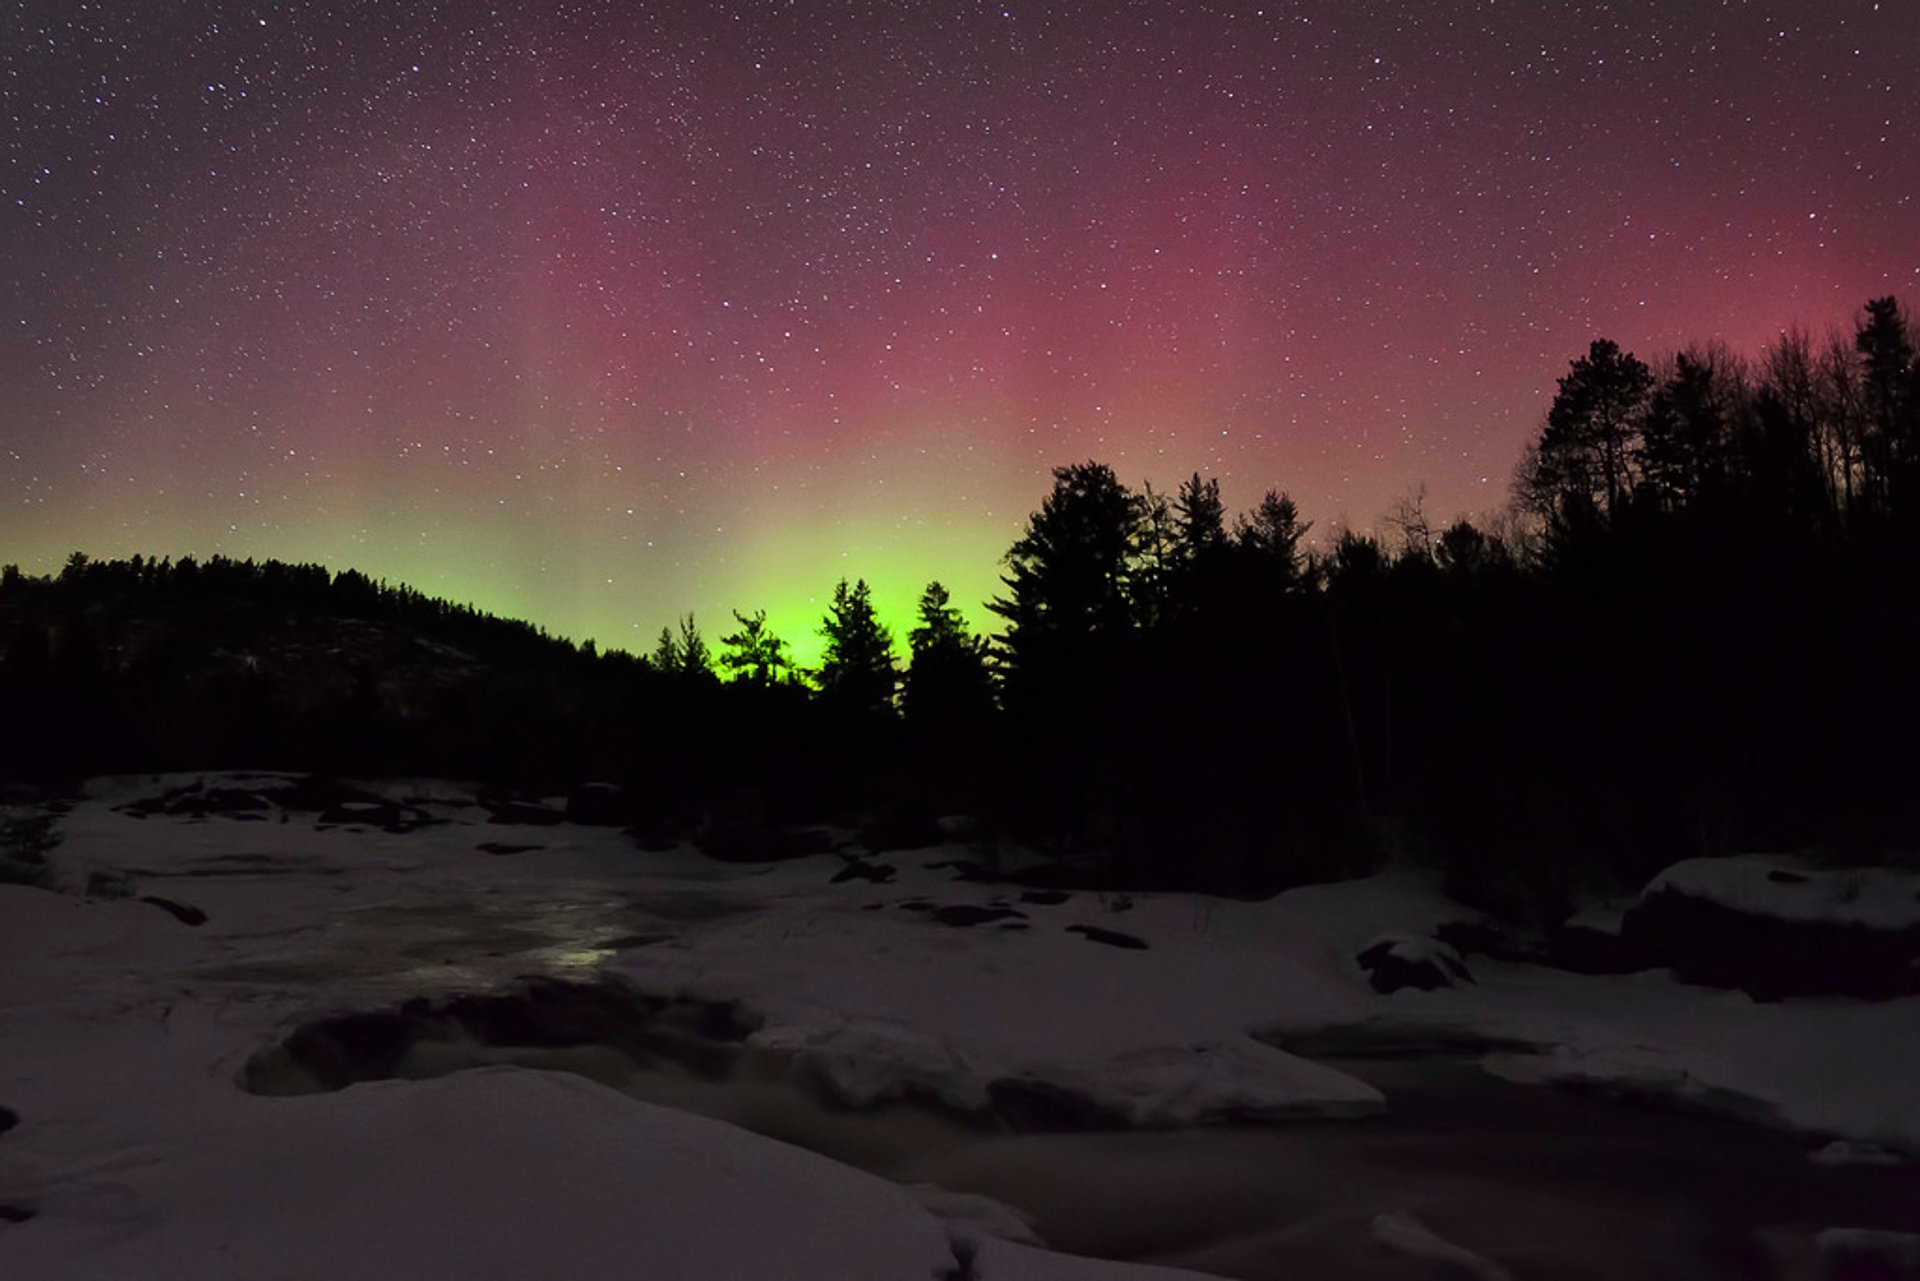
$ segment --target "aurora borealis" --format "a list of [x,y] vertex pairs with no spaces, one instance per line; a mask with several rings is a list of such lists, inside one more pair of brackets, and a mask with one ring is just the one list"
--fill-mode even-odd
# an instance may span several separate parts
[[1907,0],[1625,0],[1144,4],[109,3],[31,0],[0,17],[0,559],[44,572],[69,553],[256,556],[350,567],[608,645],[645,649],[663,624],[691,608],[717,637],[731,608],[764,608],[805,659],[835,579],[865,576],[898,629],[924,582],[940,577],[979,628],[1002,554],[1060,463],[1096,458],[1164,490],[1194,470],[1219,475],[1235,510],[1281,486],[1313,521],[1368,526],[1396,495],[1424,482],[1437,515],[1493,509],[1567,361],[1601,333],[1646,356],[1710,336],[1754,352],[1785,323],[1844,325],[1869,295],[1920,291],[1920,7]]

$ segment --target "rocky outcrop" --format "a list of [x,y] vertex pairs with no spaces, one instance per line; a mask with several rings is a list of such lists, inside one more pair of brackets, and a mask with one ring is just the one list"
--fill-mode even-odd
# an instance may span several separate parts
[[1753,856],[1681,863],[1655,879],[1623,919],[1622,940],[1672,968],[1683,981],[1744,991],[1759,1000],[1818,995],[1886,999],[1920,993],[1920,877],[1886,869],[1839,869]]

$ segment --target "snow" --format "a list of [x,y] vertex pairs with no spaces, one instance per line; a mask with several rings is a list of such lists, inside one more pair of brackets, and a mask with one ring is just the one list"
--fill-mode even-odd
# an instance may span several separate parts
[[1476,1281],[1511,1281],[1512,1273],[1505,1267],[1445,1240],[1408,1212],[1396,1211],[1375,1216],[1371,1230],[1374,1241],[1395,1253],[1433,1262],[1445,1267],[1449,1274],[1472,1278]]
[[1793,922],[1847,925],[1882,931],[1920,930],[1920,873],[1889,867],[1827,868],[1801,858],[1779,855],[1746,855],[1683,861],[1658,874],[1645,889],[1643,899],[1669,890],[1751,915]]
[[[77,1172],[30,1190],[41,1215],[7,1237],[8,1270],[24,1276],[335,1278],[356,1275],[515,1281],[528,1277],[618,1274],[695,1277],[923,1277],[953,1260],[949,1229],[904,1188],[721,1123],[641,1103],[572,1075],[485,1068],[425,1082],[379,1082],[297,1099],[246,1100],[193,1131],[128,1153],[108,1168]],[[1071,1262],[976,1235],[994,1277],[1065,1280],[1084,1273]],[[1173,1272],[1107,1265],[1107,1275],[1147,1281]]]
[[[0,885],[0,1101],[23,1119],[0,1140],[0,1201],[38,1214],[4,1230],[11,1273],[40,1278],[229,1274],[267,1277],[577,1275],[612,1264],[658,1275],[923,1278],[952,1261],[950,1234],[976,1240],[990,1278],[1175,1276],[1064,1257],[1020,1243],[1020,1215],[940,1190],[904,1189],[744,1131],[642,1103],[574,1076],[511,1066],[285,1098],[247,1095],[234,1084],[248,1058],[320,1014],[507,987],[526,975],[616,980],[651,995],[733,1003],[748,1017],[751,1049],[855,1107],[908,1097],[979,1115],[1013,1088],[1134,1127],[1366,1114],[1390,1105],[1371,1085],[1287,1048],[1503,1044],[1484,1064],[1509,1080],[1568,1083],[1682,1102],[1896,1155],[1920,1151],[1920,998],[1878,1003],[1803,998],[1769,1004],[1681,985],[1663,972],[1594,977],[1473,958],[1474,986],[1376,995],[1354,957],[1383,935],[1419,949],[1443,922],[1481,919],[1443,896],[1434,877],[1407,869],[1249,903],[1174,894],[1027,901],[1014,889],[958,881],[942,863],[972,857],[967,846],[885,854],[893,881],[832,883],[839,855],[769,865],[719,865],[688,849],[645,853],[608,828],[488,823],[466,787],[412,779],[368,789],[422,806],[441,823],[404,834],[356,826],[319,830],[312,814],[269,810],[265,821],[128,816],[115,808],[199,776],[96,780],[60,827],[52,891]],[[95,872],[207,912],[193,929],[146,902],[80,898]],[[958,929],[934,919],[937,905],[1003,909],[1020,915]],[[1123,932],[1148,946],[1120,949],[1069,931],[1073,925]],[[1852,911],[1885,920],[1888,910],[1859,903],[1891,882],[1862,882]],[[269,786],[258,776],[207,776],[208,786]],[[1388,1219],[1387,1237],[1412,1243],[1417,1222]],[[505,857],[479,851],[482,841],[534,847]]]
[[1889,1167],[1905,1165],[1906,1161],[1897,1154],[1871,1144],[1842,1140],[1834,1140],[1811,1153],[1809,1159],[1821,1166],[1866,1166]]
[[1035,1233],[1030,1218],[1019,1210],[981,1194],[951,1191],[936,1184],[920,1183],[908,1185],[906,1190],[924,1208],[947,1223],[952,1235],[976,1238],[987,1237],[1042,1248],[1044,1244]]
[[[1837,998],[1807,998],[1762,1003],[1743,994],[1682,986],[1663,970],[1616,976],[1589,976],[1473,958],[1474,986],[1428,992],[1405,990],[1377,1000],[1369,1014],[1348,1024],[1279,1015],[1261,1029],[1262,1037],[1284,1045],[1311,1043],[1325,1052],[1345,1041],[1359,1048],[1479,1039],[1533,1046],[1536,1052],[1496,1051],[1485,1058],[1486,1068],[1508,1081],[1572,1085],[1716,1112],[1821,1138],[1854,1140],[1920,1156],[1920,1050],[1920,996],[1873,1003]],[[1372,936],[1365,927],[1374,918],[1390,933],[1430,932],[1442,921],[1475,919],[1471,912],[1445,900],[1432,877],[1398,871],[1371,880],[1307,887],[1281,895],[1275,904],[1339,954],[1350,955]]]

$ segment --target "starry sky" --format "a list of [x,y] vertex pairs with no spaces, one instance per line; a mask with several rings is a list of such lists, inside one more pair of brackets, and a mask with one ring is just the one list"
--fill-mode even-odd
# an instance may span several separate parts
[[1494,509],[1566,363],[1600,334],[1646,356],[1710,336],[1754,352],[1785,324],[1844,325],[1870,295],[1920,293],[1920,0],[1256,0],[1252,3],[677,3],[352,0],[325,4],[14,0],[0,16],[0,559],[50,571],[69,553],[270,556],[358,569],[607,645],[638,649],[689,608],[717,636],[730,608],[763,608],[805,655],[835,580],[865,576],[900,631],[924,582],[939,577],[980,628],[1003,554],[1060,464],[1094,458],[1165,491],[1196,470],[1219,476],[1234,509],[1279,486],[1319,525],[1369,527],[1396,497],[1423,483],[1433,517]]

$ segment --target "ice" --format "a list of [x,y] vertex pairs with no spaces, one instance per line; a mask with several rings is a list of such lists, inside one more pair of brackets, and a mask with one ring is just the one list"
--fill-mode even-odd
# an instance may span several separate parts
[[[1293,1045],[1538,1045],[1539,1052],[1489,1054],[1486,1066],[1512,1080],[1574,1083],[1686,1103],[1892,1154],[1920,1154],[1920,1000],[1767,1002],[1680,985],[1664,972],[1592,977],[1473,957],[1474,986],[1376,995],[1354,956],[1383,934],[1417,945],[1447,921],[1479,921],[1424,873],[1401,870],[1252,903],[1170,894],[1044,896],[954,879],[964,846],[888,854],[895,881],[831,883],[844,860],[828,855],[768,866],[714,864],[688,848],[645,853],[608,828],[493,825],[458,805],[466,790],[411,781],[376,792],[425,798],[447,822],[409,832],[320,830],[311,814],[272,811],[266,821],[128,816],[115,808],[173,785],[266,786],[259,775],[98,780],[61,823],[51,890],[0,885],[0,1103],[22,1118],[0,1141],[0,1203],[29,1206],[38,1217],[4,1228],[10,1275],[47,1277],[234,1275],[569,1275],[611,1261],[669,1275],[925,1277],[953,1260],[950,1231],[976,1232],[988,1278],[1149,1276],[1025,1248],[929,1212],[907,1191],[741,1131],[651,1107],[569,1076],[506,1067],[294,1098],[254,1098],[234,1085],[249,1057],[319,1015],[509,986],[525,974],[623,981],[646,995],[735,1004],[755,1031],[749,1047],[854,1106],[912,1097],[964,1113],[1036,1108],[1103,1125],[1157,1126],[1372,1113],[1392,1102],[1350,1075],[1287,1051]],[[1018,912],[970,929],[940,924],[939,905]],[[815,1205],[813,1188],[864,1210],[861,1233]],[[151,893],[207,912],[193,929],[136,897]],[[1147,946],[1121,950],[1070,932],[1072,926],[1120,930]],[[123,882],[135,898],[84,899],[95,873]],[[540,846],[506,858],[475,849],[485,839]],[[1854,900],[1885,892],[1862,880]]]

